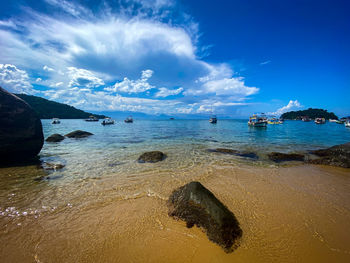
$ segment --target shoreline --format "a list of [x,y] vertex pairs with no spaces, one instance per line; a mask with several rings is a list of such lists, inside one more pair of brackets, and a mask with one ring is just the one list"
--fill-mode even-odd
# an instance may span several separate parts
[[[160,262],[168,261],[173,262],[271,262],[271,260],[281,262],[327,262],[331,261],[346,262],[350,259],[349,237],[344,230],[350,228],[350,191],[350,180],[347,169],[309,165],[299,165],[267,167],[219,163],[207,166],[195,165],[191,170],[177,176],[160,174],[144,178],[143,188],[138,190],[137,186],[116,186],[119,178],[111,177],[106,180],[89,180],[85,183],[95,185],[83,194],[68,198],[54,209],[50,206],[36,218],[32,215],[10,218],[1,217],[1,254],[6,261],[35,262],[101,262],[105,261]],[[239,248],[231,254],[224,253],[220,247],[210,242],[202,231],[196,227],[187,230],[184,222],[175,220],[167,216],[166,200],[173,189],[193,180],[198,180],[210,190],[236,215],[243,231],[243,237]],[[49,202],[48,195],[41,204]],[[38,193],[27,193],[27,198]],[[33,199],[38,203],[37,197]]]

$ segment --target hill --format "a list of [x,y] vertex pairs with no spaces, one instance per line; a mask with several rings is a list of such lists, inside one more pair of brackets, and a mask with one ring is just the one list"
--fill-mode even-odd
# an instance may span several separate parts
[[312,119],[318,118],[333,119],[338,119],[338,117],[332,112],[328,112],[327,110],[321,109],[314,109],[310,108],[306,110],[295,111],[287,112],[281,115],[281,118],[288,120],[296,120],[300,119],[304,116],[307,116]]
[[65,104],[52,101],[39,97],[31,95],[19,94],[14,94],[19,97],[28,103],[38,114],[41,119],[61,118],[62,119],[83,119],[87,118],[92,115],[100,119],[106,117],[103,115],[98,115],[86,112],[82,110],[76,109],[75,107]]

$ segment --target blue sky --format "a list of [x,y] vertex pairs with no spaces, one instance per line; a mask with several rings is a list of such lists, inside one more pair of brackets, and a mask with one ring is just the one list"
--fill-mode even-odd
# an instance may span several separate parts
[[44,0],[37,1],[5,1],[0,11],[0,85],[12,92],[32,94],[72,105],[88,111],[114,111],[143,112],[149,114],[190,115],[208,115],[212,111],[220,115],[243,118],[255,112],[266,112],[280,114],[286,111],[315,107],[328,109],[341,116],[350,115],[350,65],[350,5],[347,1],[273,0],[192,1],[158,0],[75,1]]

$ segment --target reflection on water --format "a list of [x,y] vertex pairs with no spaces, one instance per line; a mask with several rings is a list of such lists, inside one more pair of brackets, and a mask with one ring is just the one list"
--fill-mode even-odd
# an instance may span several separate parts
[[[207,152],[208,148],[225,147],[247,151],[256,151],[261,157],[264,152],[278,149],[287,150],[295,147],[300,151],[350,141],[349,133],[329,123],[316,132],[313,125],[300,131],[294,122],[269,127],[264,130],[249,129],[244,121],[219,121],[217,125],[208,125],[207,121],[137,121],[132,125],[118,124],[104,127],[98,123],[86,123],[79,120],[63,120],[60,125],[52,125],[47,121],[43,122],[45,136],[55,133],[65,134],[76,129],[85,130],[96,134],[88,138],[76,140],[66,139],[60,143],[45,144],[41,154],[41,160],[65,164],[64,169],[48,172],[35,166],[0,168],[0,257],[3,262],[200,262],[350,262],[350,256],[350,178],[348,169],[308,166],[279,167],[263,161]],[[193,180],[199,180],[216,195],[238,218],[244,233],[241,247],[232,254],[226,254],[216,245],[208,241],[205,234],[196,228],[187,229],[184,223],[175,221],[167,216],[166,199],[174,189]],[[136,161],[141,152],[160,149],[169,156],[164,161],[152,164],[141,164]],[[330,139],[323,140],[327,133]]]

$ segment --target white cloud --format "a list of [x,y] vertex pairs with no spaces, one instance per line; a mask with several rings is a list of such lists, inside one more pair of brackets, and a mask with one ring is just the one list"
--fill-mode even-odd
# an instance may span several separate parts
[[299,102],[298,100],[290,100],[288,104],[287,105],[282,107],[277,110],[275,111],[277,112],[270,112],[267,114],[274,115],[280,115],[293,109],[299,108],[303,107],[302,106]]
[[261,66],[271,63],[271,60],[266,60],[268,61],[264,61],[260,63]]
[[67,73],[70,78],[69,87],[77,86],[84,87],[92,88],[104,85],[105,84],[103,80],[95,76],[93,72],[83,69],[73,67],[69,67],[66,69],[68,69]]
[[129,80],[126,76],[123,81],[115,83],[116,84],[112,87],[105,88],[105,90],[114,92],[135,93],[140,93],[154,88],[156,88],[148,83],[148,79],[152,77],[153,73],[153,71],[148,69],[142,71],[141,78],[136,80]]
[[50,72],[54,72],[55,70],[54,69],[49,67],[46,65],[44,65],[43,68],[43,70]]
[[26,71],[19,69],[14,65],[8,64],[0,64],[0,86],[9,91],[15,93],[31,93],[33,92],[29,77]]
[[177,89],[175,89],[173,90],[162,87],[163,88],[159,88],[159,90],[155,95],[155,97],[166,97],[174,95],[176,95],[180,94],[183,90],[183,88],[181,87]]
[[39,82],[43,81],[42,80],[41,78],[38,78],[34,81]]

